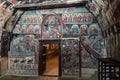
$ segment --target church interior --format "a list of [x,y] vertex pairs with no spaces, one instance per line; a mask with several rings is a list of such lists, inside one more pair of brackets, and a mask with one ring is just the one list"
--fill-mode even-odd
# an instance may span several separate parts
[[120,42],[119,44],[120,38],[120,0],[0,0],[0,80],[120,80]]

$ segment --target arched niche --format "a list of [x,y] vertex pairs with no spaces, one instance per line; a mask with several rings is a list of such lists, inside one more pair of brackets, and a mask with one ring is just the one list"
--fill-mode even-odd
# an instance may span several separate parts
[[92,35],[98,35],[99,33],[99,28],[97,24],[91,24],[89,27],[89,34]]
[[44,15],[43,20],[41,26],[41,35],[42,39],[58,39],[62,38],[62,28],[63,26],[61,17],[57,14],[49,14],[45,16]]

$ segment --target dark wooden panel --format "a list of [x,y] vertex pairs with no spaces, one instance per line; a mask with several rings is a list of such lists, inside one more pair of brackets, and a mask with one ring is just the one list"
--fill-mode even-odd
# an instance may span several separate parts
[[44,9],[57,8],[63,8],[67,7],[80,6],[85,6],[87,2],[88,4],[88,1],[86,0],[82,1],[72,3],[68,3],[64,1],[65,2],[57,3],[52,3],[46,4],[42,3],[34,4],[24,4],[15,6],[15,7],[13,8],[26,10],[31,9]]

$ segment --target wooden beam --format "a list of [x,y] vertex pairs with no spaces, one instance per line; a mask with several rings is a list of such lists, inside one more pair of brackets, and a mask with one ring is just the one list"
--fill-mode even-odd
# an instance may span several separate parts
[[84,6],[89,2],[86,0],[82,1],[82,0],[81,1],[73,2],[68,3],[64,1],[65,2],[57,3],[48,3],[50,4],[46,3],[37,3],[31,4],[27,4],[17,5],[13,7],[16,9],[20,9],[24,10],[33,9],[31,10],[36,9],[47,9],[60,8],[68,7],[79,6]]

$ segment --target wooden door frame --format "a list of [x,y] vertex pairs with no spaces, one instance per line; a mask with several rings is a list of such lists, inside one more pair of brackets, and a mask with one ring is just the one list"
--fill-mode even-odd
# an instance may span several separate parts
[[44,44],[50,44],[55,43],[59,45],[59,49],[58,53],[59,51],[58,55],[59,57],[58,61],[59,63],[58,65],[59,69],[58,67],[59,72],[58,73],[58,77],[61,77],[61,40],[59,39],[55,40],[39,40],[39,63],[38,68],[39,72],[38,70],[39,75],[41,75],[40,72],[40,57],[41,51],[42,51],[40,47]]

